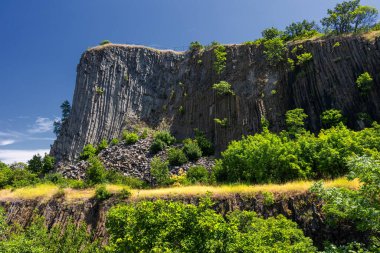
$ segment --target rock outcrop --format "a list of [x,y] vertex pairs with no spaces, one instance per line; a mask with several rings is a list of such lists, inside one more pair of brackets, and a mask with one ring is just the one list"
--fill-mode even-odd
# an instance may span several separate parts
[[[54,143],[50,153],[60,161],[73,161],[87,143],[98,144],[103,138],[111,139],[119,136],[124,128],[134,125],[169,128],[175,136],[180,138],[192,136],[194,127],[200,129],[214,142],[218,151],[223,150],[231,139],[239,139],[242,135],[255,133],[261,129],[260,122],[262,116],[269,120],[271,130],[278,131],[284,128],[284,114],[288,109],[303,108],[308,115],[308,128],[316,132],[320,127],[320,114],[325,110],[333,108],[342,110],[350,127],[358,127],[362,124],[358,114],[365,113],[375,120],[380,120],[380,38],[369,39],[358,36],[310,40],[302,42],[303,50],[313,54],[312,60],[302,65],[297,65],[292,72],[283,65],[272,68],[268,63],[262,46],[248,45],[226,45],[227,58],[225,70],[219,75],[213,69],[215,57],[212,49],[200,52],[185,52],[163,51],[138,46],[116,45],[106,45],[90,49],[83,54],[77,69],[77,78],[72,110],[69,118],[64,124],[61,134]],[[366,70],[374,77],[374,86],[366,95],[361,94],[355,86],[356,78]],[[221,80],[227,80],[232,86],[236,96],[220,96],[210,87]],[[223,127],[214,122],[214,118],[227,119],[227,126]],[[296,45],[289,45],[291,50]]]

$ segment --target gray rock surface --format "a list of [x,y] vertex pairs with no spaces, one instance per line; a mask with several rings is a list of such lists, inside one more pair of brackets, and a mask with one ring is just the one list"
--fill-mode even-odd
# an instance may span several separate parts
[[[271,67],[265,59],[262,46],[234,45],[226,45],[227,57],[226,68],[220,76],[213,70],[214,56],[212,49],[200,53],[188,52],[161,51],[140,46],[112,45],[100,46],[86,51],[82,56],[77,69],[77,81],[72,105],[72,112],[51,150],[51,154],[59,161],[73,161],[87,143],[97,144],[104,138],[108,140],[120,136],[123,129],[135,125],[146,125],[153,128],[158,127],[168,127],[176,137],[183,138],[193,135],[193,128],[201,129],[215,143],[217,151],[223,150],[231,139],[239,139],[242,135],[255,133],[261,129],[260,122],[262,116],[269,120],[271,130],[278,131],[284,128],[284,115],[287,110],[302,107],[309,116],[307,124],[309,129],[315,131],[319,129],[321,124],[319,116],[323,111],[332,108],[341,109],[348,120],[349,127],[358,127],[360,123],[357,113],[366,113],[376,120],[380,120],[380,41],[378,37],[371,41],[361,37],[340,37],[301,42],[305,51],[313,53],[313,59],[304,65],[296,67],[294,71],[289,71],[283,66]],[[358,76],[366,70],[374,77],[375,85],[367,95],[361,95],[354,85]],[[221,80],[225,80],[232,84],[236,96],[218,96],[211,86]],[[228,127],[222,127],[214,123],[214,118],[228,118]],[[337,41],[341,42],[339,47],[333,46]],[[101,87],[102,92],[97,91],[97,87]],[[295,45],[288,45],[291,50]]]

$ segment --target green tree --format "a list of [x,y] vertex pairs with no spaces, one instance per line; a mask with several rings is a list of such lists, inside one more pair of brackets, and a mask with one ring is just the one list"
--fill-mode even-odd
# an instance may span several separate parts
[[179,166],[187,162],[188,160],[185,154],[182,149],[176,148],[170,148],[168,151],[168,160],[170,165],[175,166]]
[[223,95],[235,95],[234,91],[232,89],[232,85],[225,81],[220,81],[219,83],[213,84],[212,89],[216,91],[218,95],[222,96]]
[[202,155],[202,151],[198,144],[196,140],[194,140],[188,139],[184,141],[184,144],[183,151],[189,160],[194,161],[198,160]]
[[61,105],[60,107],[62,112],[62,116],[61,119],[57,120],[54,121],[53,126],[54,127],[53,131],[56,135],[57,136],[59,135],[63,124],[66,122],[71,112],[71,106],[68,100],[65,100]]
[[191,41],[189,48],[190,51],[199,51],[203,49],[204,49],[204,47],[200,42],[196,41],[192,42]]
[[272,27],[270,28],[268,28],[262,31],[262,37],[266,40],[271,40],[275,38],[281,37],[283,34],[284,33],[276,28]]
[[89,158],[88,163],[89,161],[89,165],[86,171],[85,179],[88,185],[93,185],[103,183],[106,181],[107,172],[103,164],[100,160],[100,159],[94,156]]
[[372,77],[368,72],[364,72],[357,78],[356,83],[356,87],[363,93],[365,93],[371,90],[374,82]]
[[165,185],[169,183],[170,177],[168,165],[169,163],[166,161],[162,161],[160,157],[155,156],[151,161],[150,166],[150,172],[151,176],[155,179],[157,184],[160,185]]
[[311,37],[318,33],[318,27],[314,21],[308,22],[310,21],[304,20],[300,22],[294,22],[289,25],[285,29],[284,35],[287,40],[292,40],[298,38]]
[[91,144],[87,144],[83,149],[82,154],[81,152],[79,158],[82,160],[86,160],[96,155],[97,149]]
[[340,123],[344,123],[344,121],[345,121],[341,111],[336,109],[329,109],[331,110],[327,110],[322,113],[321,118],[322,124],[324,128],[330,128],[334,126],[336,126]]
[[297,134],[304,132],[305,130],[304,125],[305,127],[305,119],[307,119],[307,114],[305,114],[303,109],[301,108],[297,108],[292,110],[287,111],[285,116],[286,118],[285,123],[286,121],[286,125],[290,134],[294,136]]
[[340,34],[352,32],[357,32],[360,30],[366,30],[371,28],[375,24],[378,12],[375,8],[367,6],[360,6],[360,0],[352,0],[350,1],[345,1],[341,3],[337,4],[333,10],[328,9],[328,16],[322,19],[321,23],[326,31],[330,31],[336,34]]
[[43,165],[42,158],[40,154],[37,154],[33,156],[31,160],[28,161],[28,170],[32,172],[37,174],[41,173],[43,169]]
[[280,63],[285,61],[287,58],[286,59],[287,48],[284,41],[280,38],[276,37],[276,38],[264,41],[264,54],[269,63],[273,66],[275,66]]
[[205,134],[197,129],[194,130],[195,134],[195,140],[196,140],[198,145],[202,151],[202,155],[207,156],[213,155],[214,153],[214,146],[212,142],[206,138]]
[[213,65],[215,72],[219,75],[223,72],[226,66],[227,54],[225,46],[221,45],[216,45],[213,51],[215,58]]
[[45,174],[53,170],[54,168],[55,162],[55,158],[49,155],[48,156],[45,152],[44,158],[42,160],[42,173]]
[[191,167],[190,167],[186,174],[186,178],[189,182],[194,183],[208,183],[209,181],[209,173],[205,167],[203,166],[193,166]]

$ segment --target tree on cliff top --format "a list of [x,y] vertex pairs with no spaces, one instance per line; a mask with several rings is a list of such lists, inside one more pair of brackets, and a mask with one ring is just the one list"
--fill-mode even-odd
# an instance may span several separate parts
[[360,0],[352,0],[350,1],[345,1],[339,4],[337,4],[333,10],[328,9],[328,16],[322,19],[321,23],[326,31],[336,34],[340,34],[354,32],[364,31],[369,29],[375,24],[378,13],[377,9],[373,7],[360,5]]

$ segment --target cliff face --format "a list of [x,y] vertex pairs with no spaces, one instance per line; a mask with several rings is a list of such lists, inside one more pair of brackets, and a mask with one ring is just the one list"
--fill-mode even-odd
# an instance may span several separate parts
[[[216,144],[217,151],[223,150],[231,139],[238,139],[244,134],[251,134],[260,130],[260,119],[264,116],[269,120],[271,130],[278,131],[284,128],[284,115],[287,110],[301,107],[308,115],[308,128],[315,131],[320,128],[320,113],[331,108],[341,109],[348,120],[349,127],[359,127],[363,125],[357,114],[366,113],[375,120],[380,120],[380,39],[376,38],[370,41],[361,37],[345,37],[302,42],[303,50],[312,53],[313,60],[291,71],[283,67],[271,67],[266,60],[262,46],[234,45],[226,46],[227,58],[226,67],[221,75],[217,75],[213,68],[215,57],[211,49],[201,53],[162,51],[137,46],[115,45],[107,45],[88,50],[83,54],[77,69],[77,78],[71,114],[50,152],[59,160],[74,160],[87,143],[98,144],[103,138],[108,139],[119,137],[123,129],[136,125],[146,125],[152,127],[167,127],[179,138],[191,136],[195,127],[201,130]],[[355,86],[356,78],[367,70],[374,78],[374,86],[368,94],[362,96]],[[228,81],[232,86],[236,96],[220,96],[210,87],[221,80]],[[228,119],[227,127],[222,127],[214,122],[214,118]],[[289,45],[290,50],[296,45]]]
[[[361,232],[356,231],[352,224],[342,223],[335,227],[330,227],[326,222],[325,218],[322,213],[322,203],[313,196],[305,193],[300,193],[289,196],[277,196],[275,202],[269,205],[265,205],[263,195],[259,194],[255,196],[234,195],[214,198],[215,204],[213,208],[219,213],[224,215],[233,210],[245,210],[254,211],[261,216],[265,218],[276,216],[281,214],[297,223],[300,228],[304,231],[305,235],[313,239],[316,246],[321,247],[326,240],[336,244],[345,244],[351,241],[361,242],[366,240],[367,235]],[[77,226],[81,223],[85,223],[89,231],[93,233],[95,239],[99,239],[106,243],[108,237],[105,224],[108,210],[121,201],[116,198],[112,198],[105,201],[98,201],[94,199],[71,203],[67,202],[60,198],[56,198],[45,202],[37,200],[9,201],[0,200],[0,207],[4,208],[6,213],[7,222],[12,223],[16,223],[23,227],[27,226],[32,222],[34,215],[42,215],[45,219],[45,223],[49,229],[55,225],[65,227],[68,222],[73,221]],[[199,204],[199,196],[189,197],[165,198],[165,200],[178,201],[185,203],[195,204]]]

